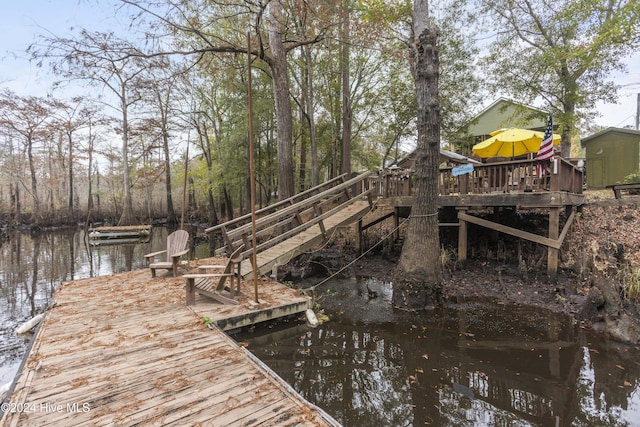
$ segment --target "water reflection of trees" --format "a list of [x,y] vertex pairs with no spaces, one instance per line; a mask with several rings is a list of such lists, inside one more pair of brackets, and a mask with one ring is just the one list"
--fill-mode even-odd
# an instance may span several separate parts
[[19,324],[47,309],[53,299],[57,287],[63,282],[75,279],[109,274],[143,267],[143,254],[164,248],[167,233],[162,228],[154,230],[152,242],[145,244],[91,246],[83,231],[74,229],[29,233],[14,232],[0,244],[0,385],[11,380],[28,344],[28,337],[17,337],[14,331]]
[[403,384],[391,383],[388,379],[407,378],[402,363],[402,352],[398,346],[367,332],[359,333],[344,329],[320,327],[308,333],[305,327],[286,330],[264,336],[251,345],[261,347],[258,356],[269,363],[279,374],[306,398],[314,402],[322,402],[321,407],[330,409],[331,414],[349,426],[349,420],[356,421],[361,425],[403,425],[412,413],[408,381]]
[[45,310],[52,299],[59,284],[65,281],[143,268],[143,254],[149,252],[152,247],[163,248],[167,233],[158,228],[154,233],[152,242],[141,244],[131,244],[91,245],[81,230],[69,229],[59,231],[28,234],[17,232],[12,234],[9,241],[0,244],[0,302],[4,319],[22,320],[33,316]]
[[638,392],[638,373],[632,357],[637,351],[618,351],[604,343],[599,350],[585,340],[583,332],[555,316],[534,311],[517,313],[504,309],[493,312],[481,311],[451,316],[450,312],[437,324],[418,317],[411,318],[406,322],[377,325],[351,325],[333,321],[312,330],[301,327],[240,338],[250,341],[250,348],[306,398],[322,407],[346,425],[625,425],[632,415],[624,414],[634,393]]
[[[53,299],[56,289],[61,283],[71,280],[105,275],[126,271],[145,268],[143,254],[165,249],[168,230],[162,227],[155,226],[148,241],[123,244],[117,241],[96,243],[89,240],[83,230],[69,229],[31,233],[12,232],[9,238],[0,242],[0,386],[5,381],[10,381],[25,350],[29,338],[17,337],[14,332],[16,327],[24,321],[46,310]],[[210,256],[209,248],[200,244],[193,253],[201,257]],[[191,229],[192,235],[196,235],[196,229]]]

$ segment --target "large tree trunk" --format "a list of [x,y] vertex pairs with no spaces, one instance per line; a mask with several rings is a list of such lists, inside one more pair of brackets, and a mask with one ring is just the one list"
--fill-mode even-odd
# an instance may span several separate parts
[[[87,206],[88,214],[90,214],[94,206],[92,194],[93,189],[92,188],[92,184],[93,162],[93,151],[90,147],[87,151],[88,158],[87,177],[87,194],[88,192],[87,201]],[[91,138],[91,136],[88,137]]]
[[73,161],[73,140],[72,133],[68,132],[67,136],[68,136],[69,149],[68,158],[69,163],[68,168],[68,177],[69,181],[68,188],[68,209],[71,220],[74,218],[74,202],[73,204],[74,196]]
[[308,95],[306,99],[306,107],[308,119],[310,144],[311,164],[311,187],[319,186],[319,170],[316,135],[315,130],[314,107],[313,65],[311,55],[311,50],[309,46],[303,47],[306,70],[307,70],[305,78],[307,83]]
[[177,219],[174,208],[172,196],[171,171],[171,160],[169,146],[169,136],[166,127],[166,119],[162,119],[165,123],[163,123],[163,145],[164,157],[165,185],[167,209],[167,224],[177,224]]
[[125,89],[123,88],[121,96],[122,112],[122,156],[123,178],[124,204],[122,214],[118,223],[118,225],[134,225],[135,219],[133,212],[133,207],[131,191],[131,183],[128,158],[128,123],[127,104],[126,100]]
[[575,119],[576,95],[577,88],[576,87],[575,78],[571,74],[567,65],[563,64],[561,68],[561,80],[565,89],[565,93],[562,102],[564,110],[564,113],[562,121],[564,125],[562,129],[560,146],[561,156],[565,158],[571,158],[571,140]]
[[437,31],[428,25],[427,0],[414,0],[414,23],[413,70],[416,87],[418,112],[418,140],[416,154],[416,171],[414,176],[413,205],[406,238],[395,274],[392,303],[397,307],[413,309],[421,309],[430,308],[438,302],[442,283],[442,270],[439,257],[438,194],[437,184],[439,160],[440,120],[438,93],[439,59],[436,43]]
[[21,204],[20,191],[17,185],[16,184],[14,195],[15,193],[15,219],[17,223],[20,223],[22,220],[21,214],[22,210],[21,209]]
[[[198,144],[205,158],[207,169],[207,180],[208,184],[207,197],[208,206],[207,208],[209,225],[213,226],[217,225],[219,221],[215,207],[215,202],[213,189],[215,184],[213,177],[214,175],[213,168],[212,149],[210,141],[211,139],[208,134],[208,129],[205,123],[197,121],[194,122],[196,130],[198,133]],[[219,140],[219,135],[215,135],[215,140]]]
[[94,143],[96,136],[93,131],[93,124],[91,120],[89,120],[89,123],[87,139],[87,151],[88,160],[87,175],[87,181],[88,185],[87,190],[87,216],[90,217],[93,213],[92,211],[94,207],[93,190],[93,181],[92,179],[94,166],[93,163]]
[[30,173],[31,183],[31,187],[33,206],[33,212],[36,214],[40,214],[40,204],[38,195],[37,190],[37,180],[34,162],[33,153],[33,141],[30,136],[27,142],[27,153]]
[[293,165],[292,110],[290,102],[290,97],[286,53],[282,38],[282,6],[279,0],[271,1],[270,8],[271,14],[270,18],[269,41],[271,51],[270,66],[272,74],[277,125],[278,179],[278,196],[281,201],[294,195],[294,169]]
[[[302,127],[300,142],[300,149],[298,181],[298,191],[302,193],[305,189],[306,181],[307,157],[307,136],[305,133],[304,127]],[[303,86],[302,94],[303,106],[306,102],[306,98],[308,95]],[[305,119],[305,115],[303,110],[301,107],[300,114],[300,120],[302,124]]]

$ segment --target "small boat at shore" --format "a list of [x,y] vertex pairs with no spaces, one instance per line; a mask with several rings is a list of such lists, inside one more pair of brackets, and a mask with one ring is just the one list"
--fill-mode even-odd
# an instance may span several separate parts
[[94,240],[113,239],[123,239],[142,238],[150,236],[151,232],[151,225],[137,225],[135,226],[102,226],[89,229],[89,238]]

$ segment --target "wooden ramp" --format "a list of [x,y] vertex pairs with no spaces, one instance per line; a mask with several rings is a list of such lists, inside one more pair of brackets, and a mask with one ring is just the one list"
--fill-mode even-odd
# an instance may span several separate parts
[[[346,181],[346,176],[341,177],[341,183],[333,179],[330,187],[326,183],[256,212],[255,231],[258,276],[271,271],[274,266],[285,264],[297,256],[330,239],[337,229],[356,222],[372,209],[373,204],[372,197],[373,189],[361,192],[366,180],[371,176],[371,172],[366,172]],[[229,254],[241,245],[245,247],[241,269],[244,279],[252,277],[254,269],[251,260],[253,249],[254,234],[250,216],[246,215],[220,225],[207,229],[207,233],[220,232],[226,244],[215,253],[219,255]]]
[[[337,228],[351,224],[359,220],[372,209],[368,200],[357,200],[350,205],[340,209],[327,218],[323,222],[323,227],[317,224],[302,230],[286,240],[273,246],[258,252],[256,256],[258,268],[258,274],[262,275],[272,271],[273,267],[283,265],[287,263],[291,260],[325,241],[334,233]],[[250,257],[243,260],[241,269],[244,279],[253,278],[253,268]],[[245,256],[251,256],[250,253],[245,253]]]
[[146,269],[109,276],[75,281],[62,285],[57,292],[55,305],[47,314],[35,337],[34,342],[8,402],[13,411],[3,411],[0,426],[131,426],[243,426],[249,425],[316,426],[338,424],[321,410],[305,401],[245,350],[214,326],[210,330],[185,303],[184,279],[169,277],[151,279]]

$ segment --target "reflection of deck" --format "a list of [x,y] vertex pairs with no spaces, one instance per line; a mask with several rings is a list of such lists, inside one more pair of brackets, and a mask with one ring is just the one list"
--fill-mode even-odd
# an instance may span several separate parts
[[[20,413],[4,413],[0,426],[40,425],[57,426],[92,425],[210,425],[214,426],[249,425],[336,425],[335,421],[299,396],[217,328],[208,329],[185,303],[184,279],[171,277],[150,279],[147,269],[126,273],[75,281],[61,286],[56,293],[56,304],[47,314],[34,339],[33,345],[9,401],[11,406],[26,409]],[[202,306],[209,316],[215,308]],[[283,286],[279,293],[294,292]]]
[[[461,310],[411,320],[411,326],[398,333],[399,324],[378,317],[382,312],[391,313],[391,308],[380,308],[388,302],[373,301],[362,295],[363,286],[335,282],[327,289],[338,294],[326,308],[333,320],[305,334],[304,327],[261,329],[243,336],[255,354],[275,369],[304,395],[322,402],[329,411],[343,414],[345,425],[357,425],[356,416],[367,420],[369,425],[414,425],[499,425],[482,410],[490,405],[490,412],[504,414],[510,425],[555,425],[570,425],[576,414],[576,386],[585,362],[579,334],[564,318],[536,309],[518,309],[475,305],[468,311]],[[407,404],[414,411],[410,420],[396,418],[393,424],[385,417],[390,412],[384,408],[397,408]],[[357,405],[367,402],[358,412],[341,412],[343,408]],[[376,317],[374,322],[362,321],[362,315]],[[354,390],[350,393],[335,394],[334,389]],[[373,422],[372,417],[379,417],[387,422]],[[333,368],[337,360],[340,364],[338,374]],[[610,361],[613,368],[617,362]]]

